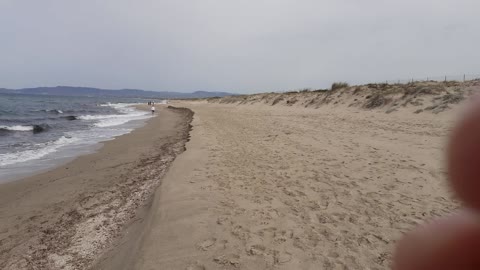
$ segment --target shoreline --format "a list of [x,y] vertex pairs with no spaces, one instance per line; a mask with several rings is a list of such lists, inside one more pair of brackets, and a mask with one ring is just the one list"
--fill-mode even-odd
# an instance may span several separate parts
[[159,106],[157,111],[160,116],[147,120],[145,125],[112,140],[101,143],[102,147],[94,153],[80,156],[69,162],[44,172],[0,185],[0,216],[2,220],[0,227],[0,269],[83,269],[92,267],[106,250],[126,233],[124,229],[149,202],[153,193],[176,156],[185,150],[185,144],[188,140],[193,113],[187,109],[175,109]]
[[[59,149],[40,158],[24,161],[14,164],[7,165],[1,169],[0,176],[0,184],[11,182],[46,172],[70,162],[81,156],[87,155],[93,153],[102,147],[104,143],[113,140],[118,137],[129,133],[145,125],[150,118],[148,113],[144,119],[135,119],[123,124],[114,127],[124,129],[120,134],[112,135],[108,137],[80,143],[76,142],[72,144],[63,145]],[[139,111],[149,111],[147,108],[140,104],[136,105],[131,104],[131,107]]]

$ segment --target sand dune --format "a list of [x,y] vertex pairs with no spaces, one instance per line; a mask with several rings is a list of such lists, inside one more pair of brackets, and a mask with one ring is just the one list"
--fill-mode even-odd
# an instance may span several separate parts
[[249,95],[243,95],[220,98],[211,98],[207,100],[212,103],[233,104],[253,104],[280,105],[309,108],[316,108],[325,107],[340,108],[345,107],[381,111],[388,113],[407,110],[415,114],[426,113],[432,113],[437,114],[451,109],[472,95],[480,90],[480,80],[472,80],[474,81],[459,82],[455,81],[439,82],[430,81],[426,82],[418,82],[406,84],[370,84],[339,88],[332,90],[308,90],[294,91],[282,93],[268,93]]
[[[398,99],[374,108],[349,105],[356,95],[365,97],[366,93],[353,93],[354,88],[330,94],[338,102],[321,103],[311,106],[312,97],[325,93],[264,94],[240,97],[231,97],[200,102],[183,102],[179,104],[195,111],[192,139],[187,145],[187,151],[177,159],[155,195],[155,209],[136,263],[136,269],[388,269],[391,261],[392,248],[401,234],[425,220],[443,215],[458,207],[446,184],[443,158],[445,142],[455,117],[456,102],[448,102],[448,106],[436,112],[414,113],[418,106],[408,104],[397,109],[395,113],[385,113]],[[426,104],[438,96],[434,93],[420,96]],[[295,104],[289,103],[287,97],[298,99]]]

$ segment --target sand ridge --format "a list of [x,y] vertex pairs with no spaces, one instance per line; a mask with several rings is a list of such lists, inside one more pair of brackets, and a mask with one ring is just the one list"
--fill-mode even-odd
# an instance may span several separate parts
[[473,80],[464,82],[452,81],[439,82],[433,81],[422,81],[405,84],[371,84],[341,87],[328,90],[329,89],[312,90],[306,89],[298,91],[294,91],[274,93],[262,93],[258,94],[230,96],[221,98],[209,98],[207,102],[226,104],[264,104],[274,106],[287,106],[307,108],[313,108],[328,107],[332,109],[348,107],[363,110],[373,110],[382,111],[388,113],[403,112],[407,109],[408,113],[423,114],[427,114],[431,113],[436,114],[450,110],[480,91],[480,80]]

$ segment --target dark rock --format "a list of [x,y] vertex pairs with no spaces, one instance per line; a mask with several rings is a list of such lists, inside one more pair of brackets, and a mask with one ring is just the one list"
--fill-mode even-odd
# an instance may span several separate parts
[[47,126],[49,125],[34,125],[33,128],[33,133],[35,134],[47,131],[49,127]]
[[11,131],[7,129],[3,128],[0,128],[0,136],[5,136],[11,133]]
[[70,121],[77,120],[77,117],[75,116],[64,116],[66,117],[61,117],[63,118]]

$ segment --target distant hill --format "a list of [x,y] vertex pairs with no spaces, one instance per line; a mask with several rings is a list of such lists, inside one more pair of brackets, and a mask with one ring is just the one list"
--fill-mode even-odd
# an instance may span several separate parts
[[10,89],[0,88],[0,93],[28,94],[35,95],[49,95],[72,96],[104,97],[119,97],[142,98],[158,98],[171,99],[194,98],[223,97],[233,95],[232,93],[220,92],[197,91],[192,93],[186,93],[162,91],[149,91],[134,89],[129,89],[113,90],[83,87],[59,86],[54,87],[42,87],[18,89]]

